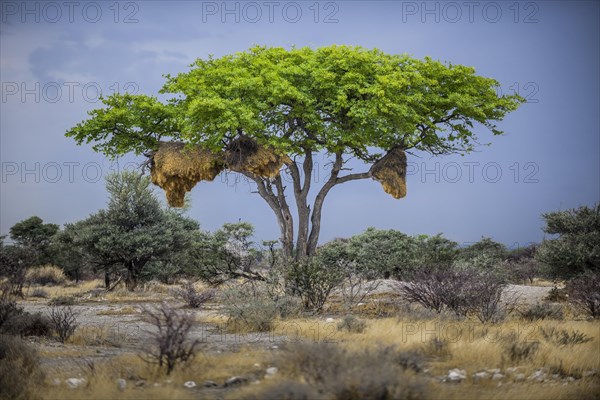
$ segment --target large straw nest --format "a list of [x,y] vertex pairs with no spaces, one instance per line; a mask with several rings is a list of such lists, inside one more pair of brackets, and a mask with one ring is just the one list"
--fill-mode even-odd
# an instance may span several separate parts
[[290,158],[286,155],[277,153],[271,148],[260,145],[251,138],[244,136],[240,136],[227,146],[225,158],[228,168],[234,171],[241,172],[248,172],[261,177],[266,177],[270,178],[278,176],[283,165],[291,162]]
[[371,173],[374,179],[380,182],[385,192],[397,199],[405,197],[407,192],[406,185],[406,178],[407,160],[405,152],[399,148],[395,148],[391,150],[371,167]]
[[183,207],[185,193],[190,191],[200,180],[212,181],[224,168],[222,157],[198,146],[190,148],[180,142],[160,142],[158,150],[152,155],[151,166],[151,179],[153,183],[165,190],[168,203],[173,207]]

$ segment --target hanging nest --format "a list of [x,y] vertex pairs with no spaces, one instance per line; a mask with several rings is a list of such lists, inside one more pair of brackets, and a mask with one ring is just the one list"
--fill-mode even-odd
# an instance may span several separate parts
[[180,142],[159,142],[158,150],[151,155],[151,181],[165,191],[168,203],[172,207],[183,207],[185,193],[190,191],[200,180],[212,181],[224,168],[222,157],[198,146],[187,149],[185,144]]
[[399,148],[395,148],[391,150],[371,167],[371,173],[374,179],[380,182],[385,192],[397,199],[405,197],[407,192],[406,185],[406,178],[407,160],[405,152]]
[[283,165],[291,162],[291,159],[286,155],[278,154],[269,147],[260,145],[254,140],[246,136],[240,136],[227,146],[226,151],[225,160],[229,169],[239,172],[248,172],[261,177],[266,177],[270,178],[278,176]]

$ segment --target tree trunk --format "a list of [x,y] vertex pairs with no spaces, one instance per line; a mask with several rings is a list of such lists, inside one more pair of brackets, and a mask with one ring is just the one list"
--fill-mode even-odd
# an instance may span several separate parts
[[312,209],[307,202],[308,194],[310,190],[313,170],[312,152],[306,148],[303,166],[303,178],[298,167],[294,162],[287,165],[292,180],[298,215],[298,232],[296,242],[294,247],[294,227],[293,218],[285,197],[285,188],[281,175],[271,179],[259,177],[253,174],[244,172],[246,176],[252,179],[257,185],[258,192],[274,212],[280,228],[281,235],[280,240],[285,258],[298,260],[307,257],[315,256],[317,248],[321,225],[321,215],[325,198],[331,189],[338,184],[353,180],[371,178],[371,172],[351,174],[339,178],[344,162],[341,152],[336,154],[330,177],[316,196]]
[[108,289],[110,288],[110,276],[108,271],[105,271],[104,281],[105,283],[105,288]]

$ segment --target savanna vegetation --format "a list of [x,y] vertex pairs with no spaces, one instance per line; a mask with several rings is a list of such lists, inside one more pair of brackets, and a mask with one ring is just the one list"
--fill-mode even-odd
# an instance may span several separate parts
[[[334,186],[359,179],[375,179],[396,199],[406,196],[406,159],[417,151],[436,156],[468,153],[480,142],[476,134],[482,127],[497,136],[503,132],[495,125],[524,100],[517,95],[499,96],[495,80],[476,75],[473,68],[346,46],[333,46],[317,49],[254,48],[231,56],[196,61],[189,72],[169,77],[160,94],[174,96],[165,103],[147,95],[118,94],[102,99],[103,107],[90,111],[90,118],[70,129],[66,135],[110,157],[131,153],[146,155],[151,177],[128,171],[106,177],[107,205],[83,220],[58,226],[34,216],[14,225],[0,243],[0,398],[49,398],[424,399],[466,398],[591,399],[600,396],[599,324],[600,204],[544,214],[546,239],[542,242],[510,249],[488,237],[462,245],[443,235],[408,235],[399,230],[366,229],[362,234],[318,244],[324,200]],[[228,222],[212,233],[186,215],[186,194],[201,180],[211,180],[224,170],[247,176],[275,214],[281,236],[258,241],[249,222]],[[332,169],[320,188],[312,187],[313,155],[319,153],[329,155]],[[294,197],[287,198],[282,173],[289,175]],[[168,207],[156,196],[152,183],[166,191]]]

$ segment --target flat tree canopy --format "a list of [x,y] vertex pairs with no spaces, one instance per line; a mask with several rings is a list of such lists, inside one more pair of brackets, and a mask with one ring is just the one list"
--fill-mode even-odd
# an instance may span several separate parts
[[[371,178],[379,181],[386,192],[397,198],[405,196],[406,152],[422,151],[435,155],[470,152],[479,143],[475,130],[479,125],[498,135],[502,133],[495,124],[525,100],[517,95],[498,96],[498,81],[476,75],[474,68],[443,63],[427,58],[421,60],[405,55],[390,55],[376,49],[335,45],[316,49],[306,47],[292,49],[259,47],[219,58],[198,59],[188,72],[168,77],[161,93],[174,95],[166,104],[146,95],[116,94],[102,100],[105,107],[88,112],[91,117],[66,132],[80,144],[92,142],[95,150],[112,157],[132,152],[150,156],[153,182],[165,189],[170,204],[181,206],[184,194],[200,180],[211,180],[222,170],[238,172],[255,181],[259,193],[275,213],[281,230],[281,242],[286,255],[298,258],[314,254],[318,243],[323,202],[332,187],[348,181]],[[325,151],[332,159],[330,176],[319,189],[312,205],[307,204],[313,167],[313,154]],[[296,231],[279,171],[283,166],[292,179],[298,222]],[[344,164],[351,158],[362,160],[367,166],[365,171],[346,174]]]

